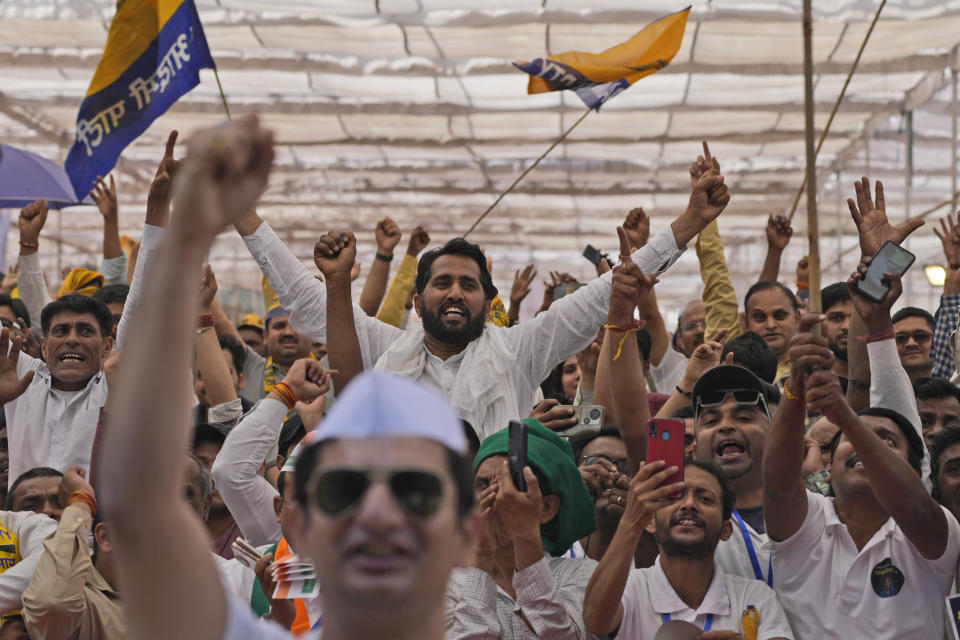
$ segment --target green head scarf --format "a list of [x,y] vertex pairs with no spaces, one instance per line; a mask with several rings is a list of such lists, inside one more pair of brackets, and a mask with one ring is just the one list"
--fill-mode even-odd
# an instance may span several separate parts
[[[593,502],[585,486],[574,459],[571,447],[567,441],[545,427],[536,419],[528,418],[522,421],[528,426],[527,460],[536,477],[542,495],[557,495],[561,504],[553,519],[541,525],[541,538],[545,548],[552,556],[561,556],[569,549],[573,542],[593,532],[596,528],[596,519]],[[485,459],[494,455],[508,455],[508,427],[492,434],[483,441],[474,460],[474,472]]]

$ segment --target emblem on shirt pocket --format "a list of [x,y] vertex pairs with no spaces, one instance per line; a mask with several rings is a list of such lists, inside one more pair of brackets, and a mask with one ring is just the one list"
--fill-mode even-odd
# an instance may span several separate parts
[[896,596],[901,590],[906,579],[900,569],[893,565],[892,559],[888,557],[879,563],[872,569],[871,576],[871,585],[876,595],[882,598],[887,598]]

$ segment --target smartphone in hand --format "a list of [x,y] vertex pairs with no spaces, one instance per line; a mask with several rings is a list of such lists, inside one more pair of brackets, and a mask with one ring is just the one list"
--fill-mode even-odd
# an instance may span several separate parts
[[855,287],[856,291],[868,299],[876,303],[882,302],[890,292],[890,286],[883,276],[884,272],[902,276],[908,270],[915,260],[915,255],[891,241],[887,241],[874,256],[863,279],[857,281]]
[[508,427],[508,459],[511,476],[514,484],[518,491],[526,492],[527,486],[523,470],[527,465],[527,426],[523,421],[511,420]]
[[[662,484],[682,483],[683,474],[685,422],[683,420],[654,418],[649,420],[648,425],[647,452],[647,463],[663,459],[666,468],[676,466],[679,470],[671,477]],[[678,494],[669,497],[679,497]]]

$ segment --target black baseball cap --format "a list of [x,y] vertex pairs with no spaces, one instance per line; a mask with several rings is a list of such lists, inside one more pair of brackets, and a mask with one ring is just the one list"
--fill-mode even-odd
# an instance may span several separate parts
[[702,375],[696,382],[692,391],[691,399],[695,412],[705,394],[711,395],[715,392],[726,392],[742,390],[755,391],[762,394],[768,406],[772,403],[778,403],[780,399],[780,394],[776,387],[763,381],[749,370],[739,365],[722,365],[713,368]]

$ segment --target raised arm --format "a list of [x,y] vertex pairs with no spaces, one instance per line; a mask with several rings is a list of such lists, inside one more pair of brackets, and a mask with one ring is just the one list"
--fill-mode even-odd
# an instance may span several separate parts
[[606,331],[598,365],[604,368],[605,373],[597,377],[605,383],[605,388],[597,389],[596,402],[608,408],[620,430],[627,453],[631,476],[635,474],[646,457],[646,439],[649,410],[642,358],[635,338],[634,311],[643,298],[651,293],[657,278],[645,275],[629,257],[629,246],[626,234],[622,227],[617,227],[620,239],[621,261],[613,271]]
[[174,151],[179,132],[173,129],[168,137],[163,155],[160,161],[148,194],[143,236],[136,254],[133,275],[130,281],[130,288],[124,307],[124,311],[117,329],[117,349],[122,351],[125,347],[129,324],[129,318],[134,316],[144,291],[146,275],[149,269],[155,251],[163,236],[169,217],[172,192],[171,183],[182,161],[174,159]]
[[792,235],[793,229],[785,216],[775,216],[771,213],[768,217],[766,232],[766,236],[768,247],[765,259],[758,281],[778,281],[782,254]]
[[[117,203],[117,186],[111,173],[109,186],[101,176],[97,176],[89,195],[97,205],[103,220],[103,264],[108,264],[108,261],[123,258],[123,263],[117,263],[116,272],[124,274],[120,278],[126,275],[127,265],[126,257],[120,244],[120,209]],[[109,278],[104,284],[122,284],[123,280],[118,280],[116,274],[110,274],[114,277]]]
[[41,199],[23,208],[20,212],[18,220],[20,250],[18,264],[18,287],[20,296],[27,308],[31,322],[39,325],[42,310],[51,300],[43,272],[40,267],[38,252],[41,232],[45,224],[49,209],[46,199]]
[[583,619],[588,630],[595,635],[613,634],[620,628],[624,613],[621,601],[633,562],[635,550],[646,527],[652,520],[656,511],[670,503],[663,499],[682,490],[683,483],[664,484],[677,470],[676,466],[664,469],[665,462],[658,460],[642,466],[630,482],[626,507],[614,537],[590,579],[584,596]]
[[[282,534],[276,518],[275,500],[280,494],[259,472],[265,457],[276,443],[289,409],[284,398],[275,391],[271,391],[230,432],[211,469],[217,489],[241,530],[244,538],[256,547],[276,542]],[[319,361],[306,358],[294,362],[282,382],[290,388],[300,407],[302,402],[307,407],[326,401],[324,396],[329,388],[329,372],[324,372]],[[306,425],[308,432],[316,425]]]
[[933,366],[932,376],[950,380],[956,369],[954,355],[950,347],[950,337],[957,327],[960,316],[960,212],[956,220],[949,214],[940,221],[941,231],[934,227],[934,232],[941,241],[944,251],[946,275],[943,292],[935,317],[935,323],[931,355]]
[[[231,377],[228,365],[218,339],[217,333],[211,325],[196,329],[194,341],[197,357],[196,365],[204,384],[209,406],[212,407],[235,400],[238,396]],[[202,315],[211,314],[211,306],[216,298],[217,284],[212,268],[207,264],[204,269],[200,295],[200,310]]]
[[820,314],[805,314],[801,319],[797,334],[792,339],[790,348],[791,374],[765,440],[763,456],[763,510],[767,533],[773,541],[781,541],[790,537],[799,530],[807,514],[807,499],[801,471],[804,451],[805,419],[804,393],[811,386],[808,382],[811,371],[817,368],[830,369],[834,358],[825,338],[811,331],[811,327],[823,321],[824,316]]
[[[176,637],[187,627],[196,640],[218,640],[226,626],[227,600],[200,521],[181,497],[187,445],[189,390],[183,375],[190,368],[194,321],[198,311],[197,295],[183,295],[183,284],[195,278],[216,234],[229,223],[234,212],[250,210],[265,187],[273,156],[271,135],[261,129],[252,115],[196,135],[190,144],[190,152],[177,176],[177,215],[148,275],[149,297],[145,297],[132,325],[130,342],[121,361],[116,403],[103,441],[103,457],[114,462],[99,468],[102,506],[114,530],[117,576],[121,583],[130,636],[147,640]],[[169,314],[169,300],[181,300],[179,313]]]
[[530,286],[537,275],[534,265],[530,264],[525,267],[522,271],[518,270],[516,271],[510,294],[510,302],[508,315],[511,325],[518,323],[519,319],[521,304],[530,292]]
[[[715,336],[716,340],[709,340],[698,346],[693,351],[685,369],[684,376],[657,413],[656,418],[668,418],[674,415],[678,410],[691,404],[691,396],[693,387],[700,376],[720,364],[726,330],[723,329]],[[726,364],[732,364],[732,354],[728,354]]]
[[920,477],[903,456],[858,418],[846,402],[835,374],[827,370],[819,370],[810,375],[807,401],[810,409],[821,413],[839,427],[859,457],[873,493],[886,512],[892,517],[921,554],[928,559],[940,558],[947,546],[948,528],[945,512],[928,493]]
[[363,359],[355,321],[354,307],[351,303],[351,289],[350,272],[356,257],[356,240],[351,232],[332,232],[323,235],[316,244],[314,252],[315,263],[323,274],[327,284],[328,308],[327,326],[329,339],[327,344],[330,366],[338,370],[337,389],[344,389],[363,369]]
[[[872,258],[887,240],[900,245],[908,235],[925,223],[921,218],[911,219],[896,227],[889,223],[885,210],[885,200],[882,183],[876,180],[875,199],[871,197],[870,183],[867,177],[854,183],[856,199],[848,198],[847,202],[853,221],[857,227],[861,256]],[[856,411],[868,407],[870,402],[868,394],[871,387],[871,377],[866,345],[861,343],[860,337],[877,336],[889,329],[889,305],[884,322],[882,313],[877,314],[872,323],[865,323],[858,312],[851,319],[848,344],[848,365],[850,374],[847,397],[852,408]]]
[[359,305],[368,316],[374,316],[383,300],[387,285],[393,252],[402,235],[399,227],[391,218],[387,217],[377,223],[375,230],[375,236],[377,247],[374,261],[366,280],[360,298]]
[[[699,263],[701,277],[704,283],[702,298],[705,306],[706,316],[705,335],[713,335],[717,330],[726,329],[730,339],[737,337],[741,331],[736,294],[727,267],[723,244],[717,221],[713,221],[700,231],[696,244],[696,251]],[[708,146],[704,141],[704,155],[697,158],[690,168],[691,183],[694,184],[710,171],[720,173],[719,160],[710,154]]]
[[375,316],[377,320],[395,327],[400,327],[402,322],[406,303],[413,293],[417,267],[417,258],[419,254],[430,242],[430,236],[424,227],[418,225],[411,233],[407,250],[398,269],[391,282],[384,300]]

